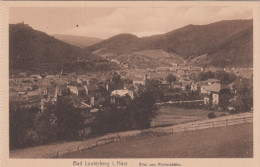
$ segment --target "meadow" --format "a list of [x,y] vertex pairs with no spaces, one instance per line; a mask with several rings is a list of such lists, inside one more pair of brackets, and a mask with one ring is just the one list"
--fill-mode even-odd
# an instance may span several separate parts
[[130,138],[124,141],[116,142],[109,144],[93,148],[85,151],[77,152],[66,155],[60,158],[253,158],[253,126],[251,122],[246,124],[234,125],[225,127],[213,128],[194,131],[183,132],[166,135],[158,135],[152,133],[144,135],[139,138]]

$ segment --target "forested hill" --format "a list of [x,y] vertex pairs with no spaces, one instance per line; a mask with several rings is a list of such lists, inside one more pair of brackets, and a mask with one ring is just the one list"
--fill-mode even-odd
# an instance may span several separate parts
[[246,66],[251,67],[253,63],[253,20],[226,20],[206,25],[189,25],[161,35],[156,35],[148,37],[139,38],[130,34],[120,34],[86,48],[89,51],[97,55],[111,55],[115,57],[124,54],[128,56],[134,55],[137,52],[148,50],[156,50],[160,49],[169,53],[173,53],[178,55],[185,59],[191,59],[203,55],[207,55],[199,64],[221,66]]
[[89,70],[97,70],[95,65],[105,63],[103,67],[106,70],[110,68],[108,62],[105,61],[96,56],[93,56],[85,50],[80,48],[63,42],[54,38],[43,32],[35,30],[29,26],[22,23],[16,24],[9,24],[9,55],[10,71],[14,70],[27,71],[41,71],[56,72],[62,69],[65,71],[72,72],[78,70],[88,71]]

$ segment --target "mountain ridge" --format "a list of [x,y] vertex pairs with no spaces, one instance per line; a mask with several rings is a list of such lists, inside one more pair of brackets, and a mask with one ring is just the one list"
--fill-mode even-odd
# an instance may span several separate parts
[[76,46],[71,45],[63,42],[43,32],[34,29],[28,25],[21,23],[16,24],[9,24],[9,65],[10,71],[24,71],[45,72],[56,73],[62,70],[65,72],[102,70],[107,70],[111,68],[108,61],[103,59],[98,56],[94,56],[90,53]]
[[[208,61],[209,65],[222,66],[240,66],[243,62],[240,57],[246,57],[241,54],[247,52],[243,50],[248,50],[247,53],[248,60],[246,66],[251,67],[253,58],[252,47],[253,36],[249,34],[252,34],[253,26],[253,20],[252,19],[248,20],[225,20],[205,25],[188,25],[182,28],[177,29],[164,34],[156,35],[145,37],[139,38],[131,34],[126,35],[122,34],[117,35],[88,47],[85,49],[97,55],[112,55],[114,58],[121,55],[126,54],[132,54],[139,51],[144,50],[150,50],[161,49],[169,53],[173,53],[177,54],[186,59],[188,59],[199,56],[205,54],[210,53],[208,59],[213,59]],[[244,31],[248,31],[247,36],[243,37],[249,39],[246,41],[250,44],[244,46],[240,46],[242,53],[236,52],[240,61],[233,64],[230,61],[229,63],[223,60],[223,65],[220,60],[219,63],[214,63],[213,55],[214,49],[215,50],[228,41],[231,37],[240,35],[238,34]],[[223,49],[223,57],[230,57],[234,58],[234,55],[227,50]],[[245,49],[245,46],[250,47]],[[236,39],[239,40],[244,40],[242,39]],[[233,50],[232,48],[229,49]]]
[[79,70],[83,71],[100,70],[98,69],[108,70],[118,68],[114,63],[112,66],[106,58],[118,59],[121,63],[126,64],[131,68],[154,68],[162,66],[169,66],[174,63],[181,63],[187,60],[191,60],[198,58],[194,63],[194,65],[224,67],[253,67],[253,19],[249,20],[230,20],[222,21],[205,25],[190,25],[162,34],[139,38],[135,35],[126,33],[117,35],[94,44],[83,49],[79,47],[64,42],[43,32],[35,30],[28,25],[21,23],[9,25],[9,56],[10,70],[50,71],[55,72],[62,70],[70,72]]

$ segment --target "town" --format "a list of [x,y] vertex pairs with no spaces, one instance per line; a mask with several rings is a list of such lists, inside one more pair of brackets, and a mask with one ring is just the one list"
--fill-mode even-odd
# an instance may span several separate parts
[[[114,109],[109,108],[108,113],[110,116],[115,110],[128,112],[127,107],[135,108],[133,101],[139,101],[142,105],[147,98],[139,99],[143,92],[149,92],[153,99],[154,106],[166,103],[176,105],[179,107],[198,108],[208,110],[215,112],[226,112],[235,113],[251,111],[253,104],[252,94],[253,90],[252,76],[253,72],[251,68],[226,68],[222,69],[213,67],[206,68],[184,64],[179,64],[175,63],[170,67],[159,67],[155,69],[130,69],[124,65],[121,70],[115,71],[99,72],[95,72],[83,74],[69,73],[65,73],[61,70],[60,74],[49,74],[45,73],[39,74],[31,74],[24,72],[20,72],[10,76],[9,81],[10,88],[9,92],[10,104],[10,115],[24,111],[31,111],[34,113],[29,116],[32,120],[24,120],[34,122],[24,129],[23,138],[20,143],[15,140],[13,148],[29,146],[42,136],[44,138],[40,144],[44,144],[48,138],[45,133],[40,131],[49,131],[48,128],[57,126],[58,119],[56,114],[51,111],[47,123],[40,119],[46,112],[50,112],[50,106],[57,106],[59,102],[67,99],[66,103],[71,102],[73,106],[67,114],[70,115],[79,112],[83,120],[81,125],[74,129],[76,133],[76,138],[86,138],[91,136],[95,131],[99,133],[107,133],[113,131],[118,131],[152,127],[149,120],[154,116],[147,116],[147,120],[145,125],[140,125],[130,126],[123,128],[112,128],[106,131],[107,125],[98,130],[94,123],[98,120],[101,114],[106,112],[108,106],[114,106]],[[120,123],[120,119],[124,120],[131,115],[113,115],[119,117],[112,120]],[[66,114],[61,119],[68,119],[64,117]],[[75,133],[72,137],[75,138]],[[104,122],[104,120],[99,121]]]

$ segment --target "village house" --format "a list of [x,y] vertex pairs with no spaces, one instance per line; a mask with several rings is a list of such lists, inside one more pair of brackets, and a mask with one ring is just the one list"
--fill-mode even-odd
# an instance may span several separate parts
[[70,94],[69,88],[65,85],[58,85],[56,88],[57,96],[65,96]]
[[145,86],[144,85],[146,84],[148,77],[147,73],[143,78],[137,77],[139,78],[134,78],[133,81],[134,86],[141,85]]
[[198,66],[193,66],[191,67],[192,71],[203,71],[203,68],[202,68]]
[[210,66],[212,67],[208,67],[206,71],[216,72],[217,71],[221,69],[214,67]]
[[[206,86],[206,83],[204,81],[200,81],[195,83],[193,82],[192,81],[191,87],[191,91],[200,91],[201,94],[201,89],[202,86]],[[202,89],[203,91],[204,89],[205,88]]]
[[27,90],[27,88],[25,87],[15,87],[14,89],[17,91],[19,95],[22,95],[26,94]]
[[30,77],[33,81],[37,81],[42,79],[42,77],[38,74],[32,74],[34,75],[30,75]]
[[216,83],[213,84],[206,87],[205,88],[206,94],[205,92],[204,99],[204,104],[210,104],[214,107],[216,107],[219,103],[219,93],[221,88],[220,84]]
[[38,86],[41,87],[47,87],[53,83],[54,83],[54,78],[50,77],[52,76],[47,77],[48,76],[45,77],[41,80],[38,82]]
[[204,94],[204,103],[205,105],[209,105],[215,108],[218,107],[224,107],[229,101],[232,96],[229,86],[223,86],[218,83],[214,83],[214,84],[207,86],[205,90],[207,93]]
[[9,78],[9,80],[10,81],[16,84],[27,84],[28,83],[35,82],[35,79],[30,77],[13,77]]
[[43,98],[47,99],[53,102],[53,103],[57,101],[57,87],[53,85],[49,85],[49,86],[40,87],[38,90],[39,95]]
[[96,96],[99,95],[98,89],[99,91],[97,84],[95,84],[92,82],[91,81],[89,85],[84,85],[83,87],[87,96],[90,97],[90,105],[92,106],[96,105]]
[[44,112],[46,107],[46,103],[52,102],[54,105],[55,101],[56,103],[59,97],[64,95],[65,94],[63,93],[68,94],[68,88],[64,85],[59,85],[55,87],[50,85],[51,86],[45,87],[43,87],[39,88],[38,93],[42,94],[41,95],[39,100],[40,102],[40,106],[41,112]]
[[78,75],[76,82],[79,84],[83,84],[84,85],[89,84],[89,78],[88,77],[84,75],[80,75],[79,77]]
[[182,69],[178,69],[177,73],[181,75],[185,74],[185,71]]
[[78,96],[85,96],[86,95],[86,91],[84,87],[78,86],[68,86],[70,85],[67,86],[71,93],[72,93]]
[[198,90],[197,87],[197,83],[196,85],[193,81],[190,88],[192,92],[193,91],[197,91]]
[[78,95],[78,90],[77,86],[75,86],[67,85],[67,86],[71,93]]
[[46,79],[53,80],[57,77],[54,75],[47,75],[43,78]]
[[209,79],[205,81],[200,81],[196,83],[192,82],[190,86],[190,90],[193,91],[200,91],[201,94],[207,94],[208,92],[207,90],[208,86],[215,84],[219,84],[220,86],[220,81],[216,79]]
[[205,84],[200,85],[200,93],[203,94],[207,94],[208,93],[207,90],[208,85],[204,83]]
[[172,67],[176,67],[174,68],[178,67],[178,64],[177,63],[171,63]]
[[169,86],[171,84],[165,80],[163,80],[162,82],[161,80],[161,84],[165,86]]
[[125,107],[128,103],[129,105],[129,102],[133,100],[134,96],[133,92],[129,90],[125,89],[123,90],[116,90],[112,91],[111,96],[110,94],[111,98],[111,103],[116,105],[118,107]]
[[17,91],[13,88],[10,88],[9,91],[9,97],[10,101],[11,101],[15,102],[13,101],[19,101],[19,95]]
[[169,67],[158,67],[157,66],[156,71],[170,71],[172,69]]
[[114,58],[110,59],[110,62],[116,63],[117,64],[121,64],[119,63],[121,62],[116,59],[112,59]]

